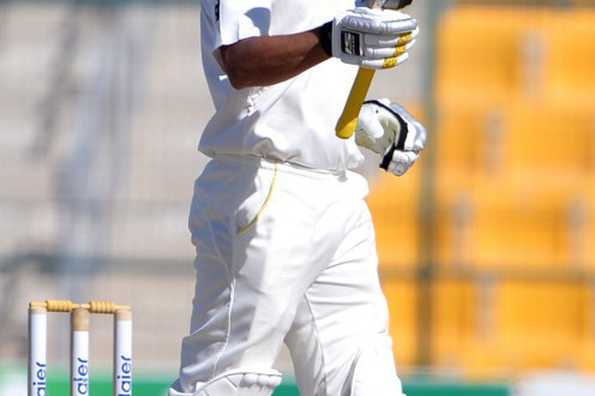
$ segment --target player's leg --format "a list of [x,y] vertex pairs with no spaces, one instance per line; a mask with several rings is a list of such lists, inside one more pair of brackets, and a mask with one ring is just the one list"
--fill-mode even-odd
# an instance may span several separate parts
[[[270,396],[275,388],[281,381],[281,374],[271,369],[276,353],[274,349],[279,347],[282,334],[277,335],[271,334],[267,344],[272,350],[268,352],[262,351],[258,362],[242,359],[239,344],[251,338],[248,334],[240,335],[241,331],[237,330],[236,325],[247,330],[251,319],[258,315],[248,312],[260,303],[256,301],[252,304],[242,304],[238,300],[250,301],[242,287],[237,281],[230,281],[226,270],[222,271],[221,261],[214,257],[209,257],[207,247],[202,244],[203,252],[198,255],[196,263],[198,277],[191,323],[191,334],[183,339],[180,376],[170,390],[169,396],[205,396],[234,395],[241,391],[243,396]],[[257,342],[254,336],[251,342]]]
[[293,358],[297,378],[302,394],[317,396],[397,396],[402,394],[401,384],[395,369],[391,339],[388,333],[388,317],[386,301],[380,287],[377,271],[377,259],[372,221],[365,203],[361,201],[343,209],[352,216],[344,220],[348,225],[344,240],[330,265],[319,276],[303,297],[291,330],[286,339]]
[[223,395],[268,396],[280,381],[280,374],[270,370],[278,354],[284,338],[293,321],[299,300],[320,270],[307,265],[311,251],[308,235],[316,218],[309,202],[300,201],[290,190],[295,184],[290,174],[277,175],[276,167],[262,167],[249,161],[211,165],[197,183],[198,196],[193,203],[190,226],[197,251],[197,285],[192,317],[191,334],[184,338],[182,348],[182,365],[177,383],[172,386],[171,395],[188,394],[215,396]]

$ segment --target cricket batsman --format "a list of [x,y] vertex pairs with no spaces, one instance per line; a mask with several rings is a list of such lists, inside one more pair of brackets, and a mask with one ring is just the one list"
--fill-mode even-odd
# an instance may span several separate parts
[[370,8],[352,0],[201,0],[201,35],[204,70],[216,110],[201,138],[199,150],[212,158],[195,184],[189,224],[196,253],[197,280],[189,335],[182,340],[180,377],[171,385],[169,396],[271,396],[282,375],[272,368],[283,342],[290,350],[300,391],[303,396],[398,396],[403,394],[393,359],[386,300],[380,287],[374,229],[365,198],[368,192],[367,179],[351,170],[363,162],[362,148],[377,152],[380,167],[400,177],[415,163],[426,142],[426,131],[404,108],[385,99],[366,102],[361,110],[355,137],[343,141],[334,133],[359,67],[375,69],[391,68],[405,61],[417,33],[416,22],[396,9],[412,1],[384,1],[385,8]]

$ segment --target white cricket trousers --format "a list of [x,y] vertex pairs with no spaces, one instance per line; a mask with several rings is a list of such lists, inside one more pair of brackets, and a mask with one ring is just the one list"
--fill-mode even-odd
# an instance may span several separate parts
[[230,369],[270,370],[284,341],[290,350],[301,396],[398,396],[402,394],[401,385],[396,373],[389,334],[387,305],[379,283],[373,224],[365,200],[368,190],[366,178],[350,171],[337,173],[313,170],[294,165],[253,158],[228,156],[212,159],[196,182],[189,224],[197,254],[195,264],[197,278],[190,333],[182,342],[181,368],[177,386],[183,392],[193,392],[196,386]]

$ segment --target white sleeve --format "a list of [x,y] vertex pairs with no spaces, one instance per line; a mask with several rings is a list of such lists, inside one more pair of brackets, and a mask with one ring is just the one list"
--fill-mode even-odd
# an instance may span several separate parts
[[213,28],[213,34],[209,35],[212,42],[208,43],[213,49],[217,49],[221,46],[226,45],[230,45],[246,38],[269,35],[271,20],[271,0],[202,0],[201,3],[205,19],[209,21]]

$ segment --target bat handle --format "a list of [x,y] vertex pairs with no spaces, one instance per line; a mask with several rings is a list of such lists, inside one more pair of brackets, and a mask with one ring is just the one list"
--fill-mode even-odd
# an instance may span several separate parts
[[375,73],[375,69],[360,68],[350,92],[348,99],[342,114],[338,121],[336,128],[336,136],[342,139],[348,139],[354,134],[358,121],[359,113],[367,95],[369,89]]

